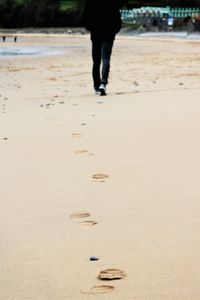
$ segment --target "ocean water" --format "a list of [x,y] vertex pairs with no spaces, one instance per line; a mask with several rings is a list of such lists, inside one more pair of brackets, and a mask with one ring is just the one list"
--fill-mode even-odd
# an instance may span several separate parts
[[[3,43],[1,44],[0,42],[0,58],[13,57],[19,57],[21,56],[26,57],[37,56],[35,57],[47,56],[60,55],[67,51],[67,50],[79,48],[84,48],[84,46],[50,46],[19,46],[21,45],[7,46]],[[186,32],[149,32],[139,33],[134,31],[134,32],[127,34],[130,36],[145,38],[164,38],[162,39],[169,38],[173,38],[187,40],[199,40],[200,42],[200,32],[197,32],[189,34]]]
[[23,46],[12,46],[8,45],[10,46],[5,46],[1,47],[0,45],[0,58],[21,56],[26,57],[28,57],[39,56],[37,57],[46,56],[60,55],[62,54],[68,50],[76,48],[80,48],[80,46],[66,46],[62,47],[40,46],[27,47]]
[[14,56],[40,56],[53,55],[57,55],[61,54],[61,51],[58,50],[50,47],[41,47],[37,46],[31,47],[26,47],[8,46],[9,47],[3,46],[5,47],[0,48],[0,55],[1,57]]

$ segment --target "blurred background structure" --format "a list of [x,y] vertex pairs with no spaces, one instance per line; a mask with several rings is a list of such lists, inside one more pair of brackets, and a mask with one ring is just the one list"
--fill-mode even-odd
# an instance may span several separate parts
[[169,6],[165,7],[159,7],[147,6],[145,7],[129,9],[122,9],[121,12],[122,19],[124,23],[140,25],[144,28],[152,30],[152,28],[159,30],[169,31],[175,28],[186,29],[191,31],[200,30],[200,8],[196,7],[182,8],[173,8]]

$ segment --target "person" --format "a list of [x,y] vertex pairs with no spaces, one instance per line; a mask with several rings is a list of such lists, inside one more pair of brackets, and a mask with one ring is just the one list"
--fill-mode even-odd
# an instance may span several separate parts
[[106,87],[108,83],[108,80],[110,68],[110,62],[114,40],[116,35],[121,29],[121,17],[119,9],[119,4],[117,4],[117,0],[86,0],[86,1],[83,13],[83,24],[88,31],[89,31],[91,35],[92,47],[92,54],[93,66],[92,71],[95,93],[102,96],[106,95]]

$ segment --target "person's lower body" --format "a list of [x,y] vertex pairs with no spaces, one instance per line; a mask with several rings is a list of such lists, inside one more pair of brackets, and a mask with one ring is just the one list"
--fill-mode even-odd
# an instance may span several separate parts
[[92,51],[93,67],[92,72],[95,92],[98,93],[98,92],[102,95],[106,95],[106,85],[108,84],[108,80],[110,68],[110,62],[112,51],[113,45],[113,41],[109,41],[105,42],[97,40],[92,40]]

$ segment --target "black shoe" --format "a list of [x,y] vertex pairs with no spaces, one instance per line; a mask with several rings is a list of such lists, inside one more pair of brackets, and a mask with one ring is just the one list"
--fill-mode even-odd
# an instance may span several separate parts
[[106,85],[105,84],[101,84],[99,88],[100,94],[102,96],[106,96]]

